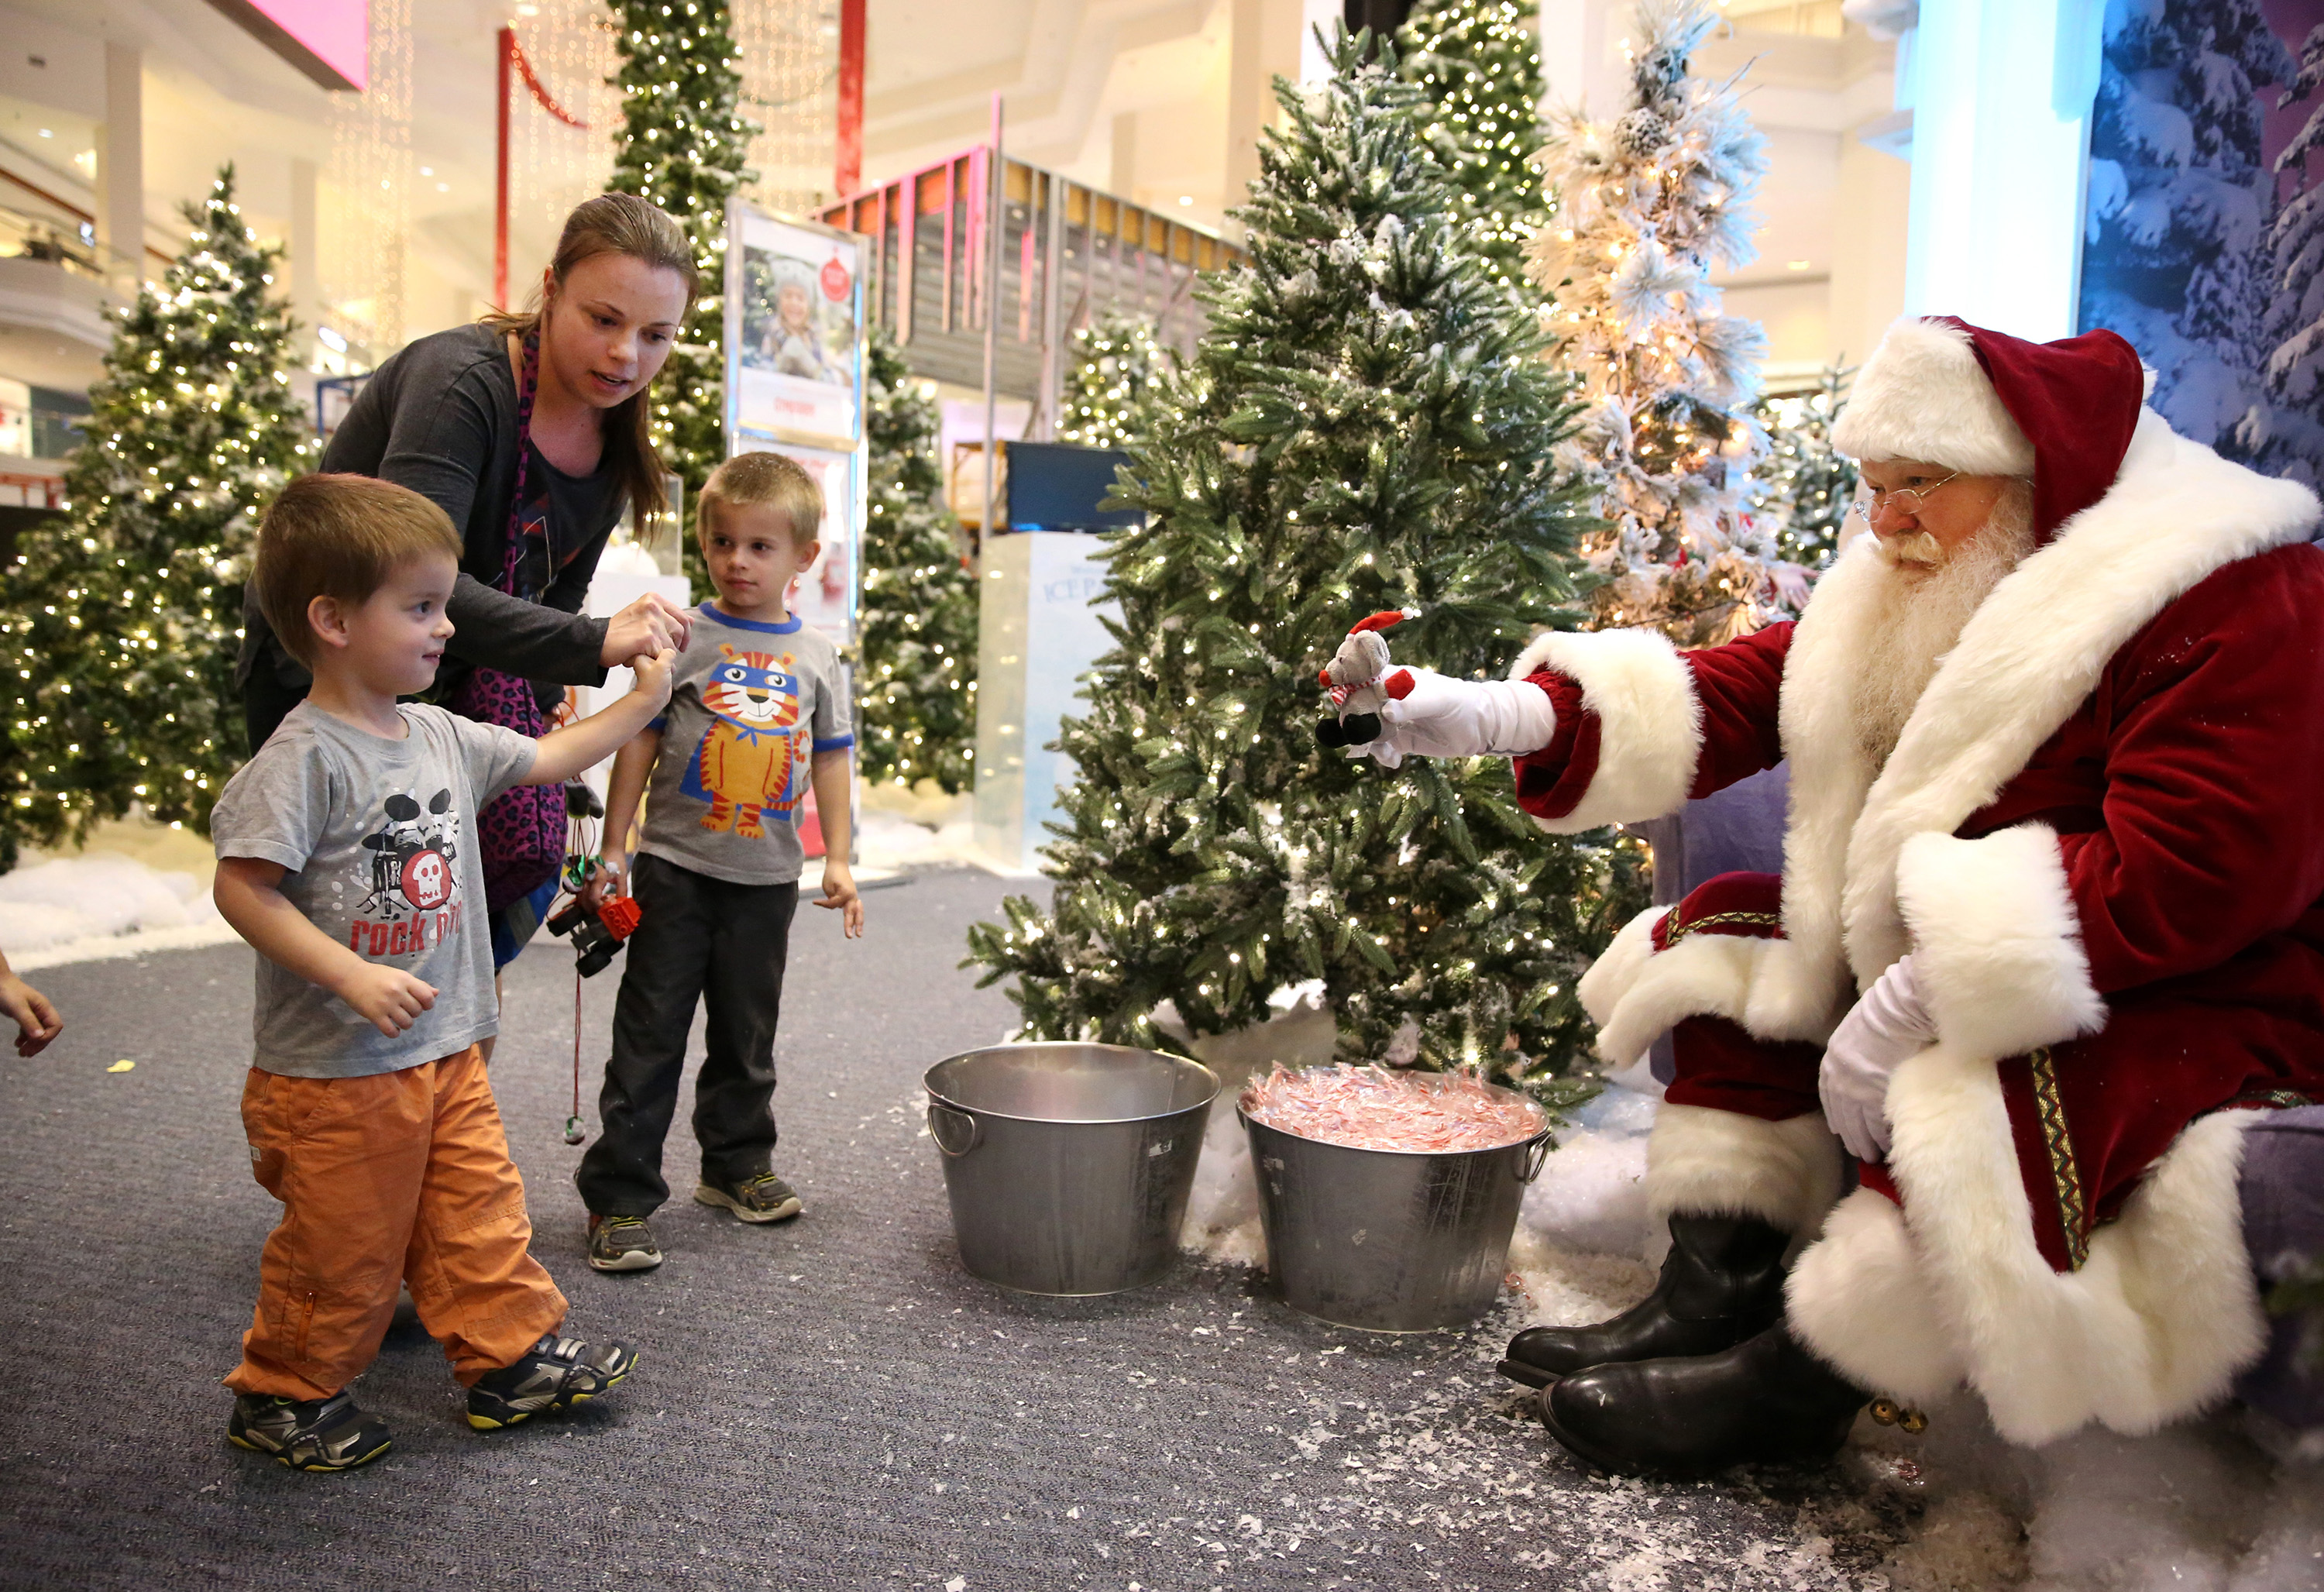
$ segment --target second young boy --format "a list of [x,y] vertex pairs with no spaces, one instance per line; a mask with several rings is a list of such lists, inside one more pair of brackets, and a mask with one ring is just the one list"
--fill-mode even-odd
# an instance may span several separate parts
[[[676,665],[669,709],[619,752],[610,784],[603,867],[592,892],[628,888],[642,916],[630,941],[600,1105],[602,1131],[575,1175],[589,1214],[588,1262],[601,1272],[647,1270],[664,1258],[646,1220],[669,1196],[660,1166],[697,1001],[707,1009],[706,1057],[696,1082],[693,1124],[702,1157],[696,1199],[755,1224],[789,1219],[802,1210],[797,1192],[773,1172],[773,1042],[804,851],[798,824],[810,787],[826,849],[818,906],[841,912],[846,936],[861,935],[862,911],[849,866],[852,729],[844,674],[833,644],[788,611],[787,591],[818,555],[822,494],[804,468],[778,454],[738,455],[714,472],[699,495],[697,527],[717,600],[702,605]],[[647,812],[633,868],[625,852],[641,796]]]

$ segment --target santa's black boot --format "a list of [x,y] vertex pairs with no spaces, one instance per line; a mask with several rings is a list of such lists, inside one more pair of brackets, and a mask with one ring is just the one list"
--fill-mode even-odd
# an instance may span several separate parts
[[1781,1322],[1741,1344],[1714,1355],[1600,1366],[1563,1378],[1540,1394],[1539,1415],[1545,1427],[1566,1449],[1595,1468],[1621,1475],[1675,1480],[1708,1476],[1738,1464],[1821,1462],[1840,1449],[1858,1411],[1873,1399],[1801,1344]]
[[1505,1376],[1537,1387],[1596,1365],[1715,1353],[1753,1337],[1780,1319],[1784,1309],[1784,1257],[1791,1236],[1761,1220],[1747,1217],[1675,1215],[1669,1221],[1672,1243],[1654,1293],[1628,1311],[1599,1325],[1576,1329],[1536,1327],[1517,1334],[1498,1368]]

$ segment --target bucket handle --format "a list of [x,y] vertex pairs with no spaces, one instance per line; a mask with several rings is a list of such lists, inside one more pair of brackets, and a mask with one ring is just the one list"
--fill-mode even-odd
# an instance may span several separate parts
[[1544,1130],[1533,1139],[1527,1146],[1527,1153],[1517,1173],[1520,1183],[1529,1184],[1536,1180],[1545,1166],[1548,1154],[1554,1146],[1554,1138],[1548,1130]]
[[981,1141],[981,1127],[976,1118],[932,1098],[928,1104],[927,1118],[931,1134],[941,1152],[948,1156],[957,1157],[967,1155]]

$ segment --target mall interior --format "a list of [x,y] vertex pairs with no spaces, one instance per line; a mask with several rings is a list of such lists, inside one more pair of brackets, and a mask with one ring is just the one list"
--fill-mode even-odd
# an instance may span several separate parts
[[[0,1008],[20,1036],[0,1064],[0,1311],[19,1371],[0,1415],[4,1586],[942,1588],[2324,1589],[2324,0],[0,0]],[[349,576],[297,517],[316,491],[429,528]],[[424,663],[363,674],[382,596],[411,572]]]

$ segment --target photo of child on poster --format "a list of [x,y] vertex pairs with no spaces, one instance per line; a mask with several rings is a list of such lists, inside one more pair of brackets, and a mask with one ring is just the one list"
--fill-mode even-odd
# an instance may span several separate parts
[[763,436],[815,437],[851,443],[859,436],[861,380],[857,244],[826,229],[781,221],[737,205],[729,234],[742,245],[730,253],[728,321],[736,377],[734,421],[737,429]]

